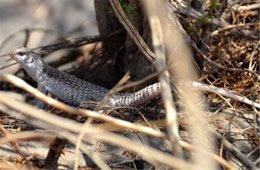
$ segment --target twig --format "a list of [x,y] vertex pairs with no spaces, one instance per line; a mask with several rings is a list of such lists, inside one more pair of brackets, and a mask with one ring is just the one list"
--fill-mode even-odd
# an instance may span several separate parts
[[[82,147],[81,143],[82,145],[82,139],[84,138],[86,129],[91,126],[90,124],[92,120],[91,117],[90,120],[88,120],[90,119],[86,120],[81,129],[76,140],[75,154],[74,159],[73,170],[78,170],[78,163],[79,159],[80,149]],[[106,166],[105,169],[107,169],[106,167],[108,166]],[[85,161],[86,163],[88,162],[86,161]],[[100,166],[99,166],[100,168],[102,167]]]
[[155,58],[155,56],[153,52],[152,52],[143,39],[140,35],[137,30],[134,26],[130,21],[122,8],[120,3],[119,0],[109,0],[110,4],[113,9],[119,20],[126,30],[137,46],[140,50],[153,65]]
[[[101,102],[99,102],[96,106],[94,110],[97,111],[98,111],[107,103],[109,99],[113,94],[117,92],[116,89],[121,86],[130,78],[129,73],[128,71],[121,80],[108,92]],[[89,127],[92,120],[91,118],[86,121],[85,122],[78,136],[77,143],[75,150],[74,166],[74,170],[77,170],[78,168],[78,161],[79,149],[81,144],[81,140],[82,140],[85,134],[86,128],[88,128]],[[100,162],[101,165],[103,165],[103,168],[101,169],[109,169],[108,166],[104,165],[104,163]]]
[[6,57],[10,55],[8,54],[3,54],[5,55],[1,55],[0,57]]
[[233,25],[229,25],[224,27],[212,32],[211,35],[211,36],[215,36],[222,32],[235,28],[239,27],[250,26],[259,26],[260,24],[260,23],[241,23],[239,24]]
[[[159,76],[160,83],[162,99],[166,112],[166,126],[168,138],[171,142],[172,147],[173,151],[180,159],[184,159],[182,149],[179,144],[178,124],[177,121],[177,112],[173,102],[173,99],[171,91],[170,84],[169,73],[166,71]],[[162,70],[166,68],[166,55],[163,38],[161,21],[159,17],[163,18],[163,17],[167,16],[157,12],[156,8],[159,7],[157,6],[162,7],[161,3],[163,2],[156,3],[156,1],[152,1],[148,3],[150,5],[146,4],[146,9],[147,9],[150,22],[150,25],[152,33],[152,38],[154,49],[156,56],[156,62],[157,70]],[[163,12],[164,8],[162,8]]]
[[37,53],[39,53],[39,55],[45,55],[51,53],[51,52],[66,48],[76,48],[81,46],[84,45],[100,41],[106,39],[110,38],[121,33],[122,31],[123,30],[118,30],[108,34],[110,35],[102,36],[97,35],[95,36],[88,36],[77,38],[71,38],[58,43],[53,44],[45,46],[38,47],[31,50],[37,50]]
[[18,64],[17,62],[13,63],[12,63],[8,65],[1,67],[0,70],[2,70],[11,66]]
[[121,87],[125,82],[129,80],[130,76],[129,77],[129,73],[128,71],[115,86],[110,90],[109,91],[100,103],[96,106],[95,111],[99,111],[108,101],[110,97],[114,94],[118,92],[117,89]]
[[171,66],[169,66],[161,70],[147,76],[140,80],[133,82],[128,83],[119,87],[115,89],[118,93],[119,92],[123,90],[131,88],[136,87],[156,77],[157,77],[164,72],[168,70]]
[[225,139],[223,139],[222,135],[218,134],[220,133],[215,132],[214,133],[216,136],[218,140],[222,140],[223,143],[225,148],[234,156],[245,166],[248,168],[252,169],[253,170],[257,170],[258,168],[244,155],[236,148],[228,141]]
[[[123,78],[108,92],[101,102],[99,102],[96,106],[94,110],[97,111],[98,111],[107,103],[109,99],[113,94],[117,92],[116,89],[121,86],[130,78],[129,73],[128,71]],[[74,170],[77,170],[78,168],[78,161],[79,149],[81,144],[81,140],[83,139],[86,129],[87,128],[89,127],[92,120],[91,118],[86,121],[85,122],[78,136],[77,142],[75,150],[74,166]],[[99,163],[104,166],[103,167],[102,169],[109,169],[107,165],[106,167],[103,163]]]
[[[31,49],[31,50],[35,50],[40,55],[46,55],[54,51],[66,48],[76,48],[80,46],[96,42],[112,37],[121,33],[122,31],[123,30],[118,30],[108,35],[102,37],[98,35],[94,36],[88,36],[77,38],[72,38],[62,41],[58,43],[56,43],[49,45],[39,47]],[[9,54],[5,54],[1,56],[5,56]]]
[[[43,32],[53,34],[57,34],[57,32],[53,30],[42,28],[25,28],[27,29],[22,29],[8,36],[0,45],[0,54],[3,49],[5,44],[13,38],[13,37],[22,32],[25,32],[27,35],[28,31],[30,33],[34,31]],[[61,37],[60,35],[57,36]]]
[[57,169],[58,165],[58,160],[63,151],[63,148],[64,150],[66,143],[67,145],[67,140],[65,139],[58,138],[56,137],[53,141],[50,146],[49,151],[46,158],[44,163],[44,167],[47,169]]
[[[152,163],[153,162],[157,163],[158,162],[157,158],[163,158],[164,162],[163,163],[172,167],[176,167],[178,169],[183,169],[188,168],[188,169],[197,167],[195,166],[191,166],[183,161],[172,156],[172,155],[160,152],[148,146],[143,145],[137,142],[133,142],[127,139],[123,139],[123,138],[117,135],[109,133],[106,133],[101,135],[97,134],[93,134],[93,136],[90,136],[97,140],[101,140],[107,142],[126,148],[126,149],[131,151],[136,152],[146,159],[147,160]],[[135,147],[139,145],[143,148],[141,150],[139,147]]]
[[2,137],[0,139],[0,145],[2,145],[9,142],[22,141],[29,141],[33,140],[40,141],[50,141],[56,137],[51,133],[44,131],[37,131],[33,130],[35,131],[30,131],[20,132],[15,134],[11,134],[7,137],[8,136]]
[[241,96],[231,92],[231,91],[224,89],[222,89],[212,85],[202,84],[204,83],[197,82],[193,81],[195,82],[189,82],[191,83],[185,82],[180,82],[182,86],[183,85],[192,86],[200,89],[201,90],[213,92],[218,93],[224,96],[243,103],[250,105],[259,109],[260,109],[260,104],[252,101],[247,98],[243,96]]
[[[18,145],[18,142],[14,141],[10,141],[11,146],[15,149],[18,154],[22,157],[25,162],[26,162],[29,169],[33,169],[32,166],[28,161],[25,156],[21,151]],[[8,131],[6,131],[4,127],[2,127],[1,123],[0,125],[0,130],[5,136],[7,138],[11,139],[10,134],[9,135]]]
[[[172,11],[170,16],[168,11],[168,15],[165,15],[164,20],[166,20],[163,25],[163,29],[165,41],[165,45],[168,50],[167,53],[171,62],[178,63],[172,70],[173,73],[177,82],[180,80],[193,80],[197,77],[196,72],[192,63],[191,58],[191,53],[189,48],[186,44],[185,38],[190,38],[189,36],[185,37],[184,36],[181,31],[182,31],[186,34],[185,30],[183,30],[176,17]],[[201,96],[199,92],[191,86],[189,87],[182,86],[177,83],[176,87],[182,98],[184,103],[184,113],[186,113],[190,124],[189,129],[194,135],[192,141],[195,147],[199,148],[200,150],[204,150],[207,145],[208,152],[212,153],[214,149],[209,143],[211,136],[208,130],[209,123],[202,117],[202,112],[197,105],[200,103]],[[206,154],[198,152],[192,153],[193,164],[199,166],[204,169],[215,169],[215,162],[206,155]],[[176,48],[172,48],[172,44],[176,44]],[[199,134],[198,136],[194,134]]]
[[251,10],[260,8],[260,3],[255,3],[257,4],[253,4],[242,6],[236,6],[236,5],[231,9],[235,9],[233,10],[238,11],[242,12],[240,11]]

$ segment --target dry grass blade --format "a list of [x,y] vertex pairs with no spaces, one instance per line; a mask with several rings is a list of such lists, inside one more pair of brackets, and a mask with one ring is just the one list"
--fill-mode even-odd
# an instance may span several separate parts
[[[215,87],[215,86],[203,84],[204,83],[196,82],[195,81],[191,83],[185,82],[181,82],[182,85],[192,86],[204,91],[208,91],[223,95],[224,96],[232,99],[252,106],[260,109],[260,104],[252,101],[245,97],[231,92],[227,90]],[[189,84],[191,85],[188,85]]]
[[8,54],[3,54],[5,55],[1,55],[0,57],[6,57],[10,55]]
[[[109,91],[101,102],[95,107],[95,111],[99,111],[107,102],[111,96],[117,92],[116,89],[120,87],[130,78],[129,73],[128,71],[123,78]],[[84,133],[85,129],[89,127],[92,120],[93,119],[86,120],[81,131],[78,137],[77,144],[75,149],[75,153],[74,168],[76,170],[78,169],[78,160],[79,150],[82,138],[84,137]],[[110,168],[103,163],[98,163],[103,165],[103,168],[101,169],[108,169]]]
[[[174,153],[181,159],[183,159],[183,156],[182,149],[179,144],[178,124],[177,121],[177,112],[174,105],[173,100],[172,94],[171,93],[171,89],[169,77],[169,73],[167,71],[162,73],[159,77],[161,87],[162,101],[163,101],[166,112],[167,132],[168,138],[171,142]],[[161,13],[159,13],[156,9],[158,4],[154,1],[150,1],[148,6],[148,2],[146,2],[146,7],[147,9],[150,22],[152,34],[152,39],[155,52],[156,56],[156,62],[157,70],[164,70],[166,67],[166,53],[165,51],[163,38],[162,27],[160,20],[163,17]]]
[[50,142],[51,140],[55,138],[55,134],[54,136],[52,133],[41,131],[25,131],[27,132],[22,132],[14,134],[10,134],[8,137],[1,137],[0,139],[0,143],[1,145],[12,141],[28,141],[33,140],[46,141]]
[[1,67],[0,70],[2,70],[11,66],[18,64],[16,61],[15,63],[14,63]]
[[[178,82],[178,79],[191,80],[196,76],[191,60],[191,55],[185,43],[181,33],[180,34],[179,28],[176,22],[175,18],[169,18],[165,11],[167,11],[165,2],[159,1],[149,1],[149,7],[154,6],[154,10],[159,13],[158,17],[160,17],[160,21],[163,26],[162,29],[164,41],[165,45],[167,49],[167,55],[169,53],[168,62],[177,64],[171,69]],[[186,112],[189,116],[190,125],[192,134],[198,134],[200,135],[194,138],[194,145],[202,150],[204,149],[204,146],[210,146],[206,141],[210,139],[210,134],[207,129],[207,123],[201,115],[199,110],[196,106],[199,100],[197,96],[199,96],[197,92],[192,88],[179,87],[177,86],[178,91],[180,92],[183,97],[184,101],[187,105],[186,106]],[[194,164],[202,169],[202,168],[209,169],[215,169],[216,167],[214,161],[203,153],[197,152],[193,153]],[[172,48],[172,44],[174,44],[176,48]],[[152,2],[155,5],[151,5]],[[165,22],[170,21],[172,22]]]
[[[12,146],[16,151],[23,159],[23,161],[24,159],[29,167],[30,165],[27,160],[23,153],[21,151],[19,147],[19,143],[17,142],[11,141],[10,143]],[[0,124],[0,131],[7,137],[5,138],[9,138],[10,140],[10,135],[6,129]]]
[[101,102],[96,106],[95,111],[99,111],[102,107],[103,106],[104,106],[112,95],[118,92],[118,90],[117,89],[121,87],[123,87],[121,86],[127,82],[125,81],[128,81],[130,77],[129,73],[128,71],[115,86],[109,91]]
[[[23,33],[27,36],[26,37],[27,37],[33,32],[42,32],[50,34],[55,34],[59,33],[53,30],[42,28],[26,28],[24,29],[18,30],[18,31],[8,36],[0,45],[0,52],[1,52],[11,39],[15,38],[18,34]],[[26,40],[25,40],[24,44],[26,44]],[[59,34],[58,37],[61,37]],[[27,39],[27,40],[29,39],[25,38]],[[7,53],[6,55],[8,55]]]

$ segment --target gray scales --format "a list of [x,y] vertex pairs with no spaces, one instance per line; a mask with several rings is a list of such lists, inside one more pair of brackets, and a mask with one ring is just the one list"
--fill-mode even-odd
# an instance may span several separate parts
[[[38,83],[38,89],[42,92],[50,91],[50,92],[66,103],[71,104],[69,105],[79,106],[82,101],[94,101],[98,102],[102,100],[108,92],[109,90],[105,88],[91,83],[78,78],[74,76],[64,72],[58,70],[50,66],[44,62],[40,55],[34,52],[23,47],[16,49],[10,53],[11,58],[18,62],[21,66],[32,78],[32,79]],[[144,88],[134,93],[118,93],[111,96],[107,104],[110,106],[138,106],[143,104],[152,99],[160,94],[160,83],[155,83]]]

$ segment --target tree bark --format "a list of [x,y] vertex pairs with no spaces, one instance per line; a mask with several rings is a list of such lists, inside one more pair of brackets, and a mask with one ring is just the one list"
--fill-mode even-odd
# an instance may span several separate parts
[[[116,59],[116,63],[115,66],[118,74],[121,76],[128,71],[130,71],[131,80],[138,80],[144,77],[154,71],[152,65],[146,58],[139,50],[129,35],[125,32],[124,38],[118,39],[112,42],[116,42],[121,41],[118,43],[124,50],[118,52],[118,46],[111,47],[111,39],[104,43],[104,47],[109,49],[110,52],[112,47],[113,50],[112,56],[119,54]],[[115,14],[113,13],[108,1],[99,0],[95,0],[96,15],[99,31],[101,35],[106,35],[110,33],[119,29],[124,29],[122,25],[119,22]],[[128,17],[139,32],[139,33],[151,48],[151,40],[149,24],[143,10],[142,4],[138,1],[132,0],[126,5],[130,8],[134,10],[133,14],[128,14]]]

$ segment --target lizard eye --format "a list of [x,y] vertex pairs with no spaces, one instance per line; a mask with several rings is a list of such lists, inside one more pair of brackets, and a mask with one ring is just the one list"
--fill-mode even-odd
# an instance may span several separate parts
[[26,52],[25,51],[20,51],[16,53],[20,56],[22,56],[26,55]]

